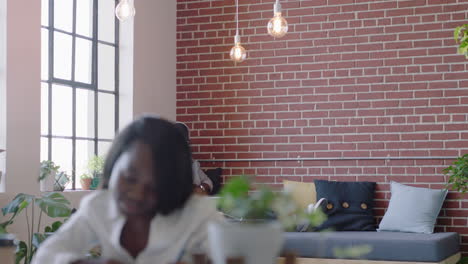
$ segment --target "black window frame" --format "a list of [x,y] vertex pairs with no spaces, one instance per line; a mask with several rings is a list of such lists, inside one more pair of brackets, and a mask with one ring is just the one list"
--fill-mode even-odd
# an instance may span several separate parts
[[[98,36],[99,22],[99,0],[93,0],[92,33],[92,37],[84,36],[76,33],[77,13],[77,0],[73,0],[73,11],[72,32],[65,31],[54,27],[54,3],[61,0],[49,0],[48,15],[48,26],[41,25],[41,30],[44,29],[48,30],[48,80],[41,80],[41,83],[46,83],[48,86],[48,123],[47,134],[41,134],[41,138],[47,139],[47,159],[52,161],[52,139],[67,139],[72,141],[72,169],[71,174],[72,190],[76,190],[76,144],[77,140],[83,140],[94,141],[94,155],[98,155],[98,148],[99,142],[112,142],[113,139],[109,139],[99,138],[99,119],[98,115],[99,107],[99,94],[113,94],[115,99],[114,109],[115,125],[114,130],[116,134],[119,127],[119,41],[119,20],[114,16],[115,37],[114,40],[115,43],[99,40]],[[60,136],[52,134],[52,95],[53,91],[52,86],[55,84],[70,87],[72,90],[72,136]],[[76,93],[77,89],[85,89],[94,92],[94,137],[76,137]],[[54,77],[54,38],[55,32],[63,33],[72,37],[71,81]],[[114,57],[114,76],[115,80],[114,85],[114,91],[104,90],[98,89],[98,44],[102,44],[114,47],[115,52]],[[76,38],[86,39],[92,42],[92,51],[91,84],[75,81]],[[117,4],[117,0],[115,0],[114,8]]]

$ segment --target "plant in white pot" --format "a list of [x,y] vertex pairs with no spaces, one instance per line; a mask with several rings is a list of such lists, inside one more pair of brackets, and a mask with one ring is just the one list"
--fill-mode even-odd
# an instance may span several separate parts
[[47,160],[45,160],[41,162],[40,173],[38,180],[40,183],[40,191],[44,192],[49,191],[54,191],[54,185],[56,176],[59,172],[60,166],[56,165],[53,161]]
[[223,223],[210,223],[208,230],[209,241],[211,250],[210,254],[214,264],[224,264],[228,258],[243,258],[245,264],[268,264],[275,263],[275,259],[278,255],[283,242],[283,230],[290,230],[295,228],[297,224],[308,223],[313,226],[319,226],[326,218],[325,214],[320,210],[310,213],[303,211],[293,200],[289,194],[282,192],[275,192],[268,188],[264,187],[249,194],[251,184],[250,179],[244,176],[234,178],[227,182],[221,191],[218,205],[221,211],[234,220]]

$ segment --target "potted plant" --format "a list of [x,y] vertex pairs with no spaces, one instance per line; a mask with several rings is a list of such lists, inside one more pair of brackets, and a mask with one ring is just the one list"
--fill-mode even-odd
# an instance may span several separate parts
[[88,162],[87,166],[89,172],[92,176],[92,181],[90,189],[94,190],[98,187],[101,180],[104,166],[104,159],[102,156],[94,155]]
[[455,28],[454,33],[454,38],[458,45],[458,53],[461,54],[465,55],[466,58],[468,58],[468,24],[465,24]]
[[[2,208],[3,216],[12,215],[6,222],[0,223],[0,234],[5,234],[9,225],[13,224],[17,217],[24,211],[26,219],[28,234],[27,241],[18,241],[15,256],[15,264],[23,263],[24,264],[29,264],[36,251],[39,246],[49,235],[57,230],[63,223],[62,221],[54,221],[51,226],[46,226],[41,233],[41,222],[43,214],[44,214],[52,218],[67,218],[71,215],[70,203],[62,194],[53,192],[37,196],[22,193],[17,195],[9,204]],[[39,214],[36,214],[37,209],[39,209]]]
[[[443,173],[449,177],[448,180],[447,187],[453,190],[464,194],[468,192],[468,153],[464,155],[459,157],[454,161],[452,165],[442,170]],[[468,257],[463,257],[459,263],[468,263]]]
[[460,157],[459,157],[454,161],[452,165],[444,169],[442,172],[449,177],[448,182],[448,187],[455,191],[459,192],[464,193],[468,192],[468,154],[466,154]]
[[86,173],[85,173],[80,176],[80,182],[83,190],[90,190],[91,185],[93,180],[93,178],[90,174]]
[[53,161],[47,160],[45,160],[41,162],[40,173],[38,179],[40,183],[40,190],[44,192],[47,191],[54,191],[54,186],[56,174],[58,173],[60,166],[56,165]]
[[275,192],[265,187],[250,193],[251,184],[250,179],[244,176],[234,178],[227,182],[221,191],[218,206],[220,210],[233,219],[233,222],[223,223],[211,223],[208,227],[208,235],[211,249],[211,257],[215,264],[224,263],[228,257],[243,257],[246,264],[269,264],[274,263],[281,247],[283,238],[282,234],[283,230],[291,230],[298,224],[310,223],[313,227],[320,225],[326,218],[325,214],[320,210],[310,213],[303,211],[294,201],[288,193],[280,192]]

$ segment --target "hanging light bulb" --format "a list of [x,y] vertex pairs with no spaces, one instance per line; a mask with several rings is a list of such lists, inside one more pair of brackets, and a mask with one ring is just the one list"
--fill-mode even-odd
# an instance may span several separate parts
[[276,2],[274,5],[274,16],[269,22],[267,27],[268,31],[268,34],[276,38],[280,38],[286,35],[286,34],[288,30],[288,24],[286,20],[282,15],[281,10],[281,5],[278,0],[276,0]]
[[121,21],[124,21],[134,16],[135,14],[135,9],[133,5],[130,1],[131,0],[120,0],[120,1],[115,10],[116,17]]
[[240,41],[240,37],[241,36],[237,35],[235,37],[235,44],[232,48],[230,52],[230,59],[237,63],[243,62],[246,58],[246,52],[245,48],[241,45]]
[[230,53],[230,57],[235,63],[239,63],[244,61],[245,60],[247,56],[245,48],[241,45],[239,31],[238,12],[238,0],[236,0],[236,34],[234,38],[234,46],[231,48]]

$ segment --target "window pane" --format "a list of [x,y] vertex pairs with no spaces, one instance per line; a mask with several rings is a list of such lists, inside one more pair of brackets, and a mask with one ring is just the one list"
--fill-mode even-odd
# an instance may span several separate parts
[[75,81],[91,84],[92,52],[92,42],[88,40],[80,38],[76,38],[76,50],[75,61],[76,65],[75,70]]
[[58,165],[60,166],[60,171],[64,171],[68,174],[66,175],[71,175],[72,169],[72,140],[70,139],[59,139],[53,138],[52,141],[52,161]]
[[72,136],[72,89],[69,87],[56,85],[52,85],[52,135],[59,136]]
[[80,0],[78,1],[77,2],[77,13],[76,17],[77,21],[76,28],[76,33],[80,35],[83,35],[88,37],[92,37],[92,30],[93,8],[93,1],[91,0]]
[[54,77],[69,80],[71,80],[71,76],[72,46],[72,37],[63,33],[55,32],[54,35]]
[[76,188],[81,188],[80,177],[83,173],[88,173],[87,165],[88,161],[94,154],[94,141],[84,140],[77,140],[76,143]]
[[73,7],[73,0],[55,0],[54,3],[54,28],[60,29],[68,32],[72,32]]
[[49,11],[49,0],[42,0],[41,5],[42,12],[41,15],[41,25],[46,26],[48,26],[49,14],[48,9]]
[[99,53],[98,60],[98,89],[103,90],[114,91],[115,89],[115,48],[109,45],[99,44],[98,47],[98,55]]
[[106,156],[109,150],[112,143],[111,142],[99,141],[98,144],[98,155],[103,157],[107,157]]
[[48,39],[49,35],[48,36],[49,31],[46,29],[42,29],[41,32],[41,79],[43,80],[47,80],[49,79],[48,75],[49,63],[48,53],[49,47],[49,43]]
[[49,104],[48,95],[49,95],[48,90],[48,84],[46,83],[41,83],[41,134],[44,135],[48,135],[48,127],[49,123],[48,116],[48,108]]
[[95,118],[94,117],[95,113],[94,100],[94,92],[88,90],[82,89],[77,89],[76,92],[76,136],[81,137],[94,137],[94,122]]
[[41,161],[46,160],[48,160],[48,138],[41,137],[40,143],[41,142],[40,159]]
[[99,93],[98,96],[98,137],[101,139],[113,139],[115,132],[115,96],[111,94]]
[[98,22],[98,39],[104,41],[114,43],[115,39],[115,0],[99,0],[98,5],[99,3]]

